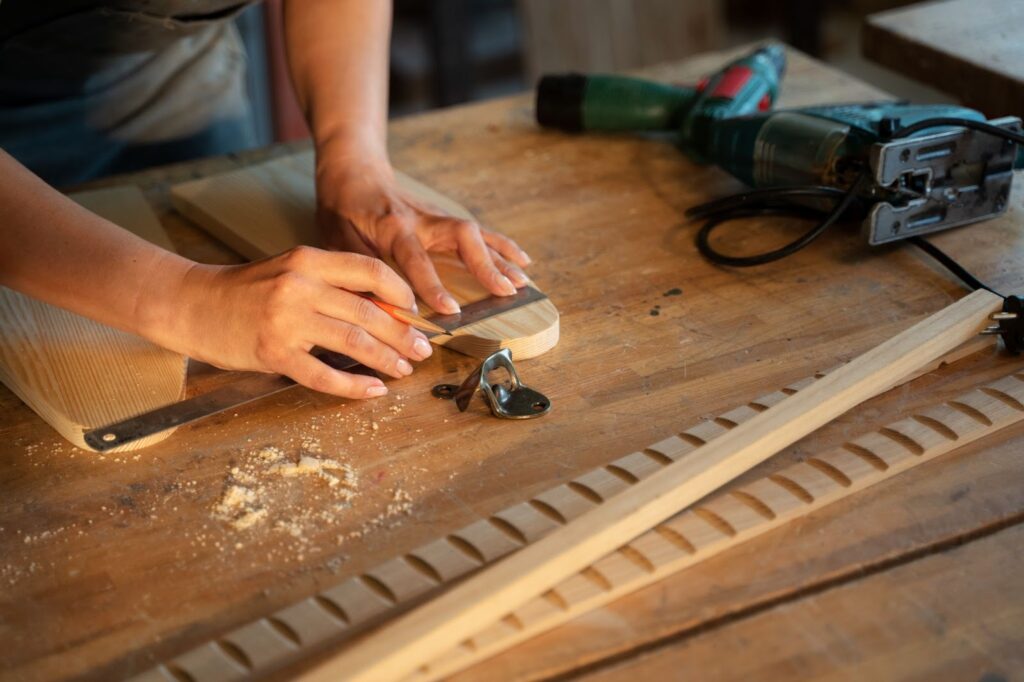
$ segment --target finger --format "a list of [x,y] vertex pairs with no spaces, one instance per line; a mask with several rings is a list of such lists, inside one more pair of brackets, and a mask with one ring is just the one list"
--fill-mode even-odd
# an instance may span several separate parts
[[499,271],[491,257],[491,253],[481,237],[480,229],[472,223],[461,221],[453,221],[460,256],[472,274],[489,290],[496,295],[503,296],[514,295],[516,290],[515,285],[503,274]]
[[408,233],[396,239],[393,249],[395,259],[401,269],[410,280],[417,293],[426,303],[439,312],[446,314],[453,314],[461,311],[457,302],[441,283],[433,263],[415,234]]
[[353,291],[366,291],[373,292],[383,300],[403,308],[412,308],[415,304],[415,297],[411,288],[397,273],[381,260],[354,253],[344,253],[319,251],[315,266],[322,279],[332,286]]
[[510,262],[492,248],[490,250],[491,257],[498,269],[507,277],[511,280],[516,287],[523,287],[529,284],[529,279],[518,266]]
[[396,378],[407,376],[412,373],[413,367],[405,357],[361,327],[319,314],[310,326],[308,342],[326,349],[341,353],[373,369]]
[[512,239],[504,235],[488,230],[482,228],[481,231],[485,242],[508,260],[522,267],[526,267],[532,263],[530,256]]
[[380,379],[370,376],[351,374],[333,369],[306,352],[298,351],[278,370],[304,386],[314,390],[339,396],[356,399],[379,397],[387,394],[388,390]]
[[364,329],[376,338],[404,356],[418,360],[422,360],[430,356],[432,352],[431,345],[424,334],[405,323],[397,320],[367,299],[349,292],[324,285],[314,298],[314,306],[319,313],[333,319],[344,321]]

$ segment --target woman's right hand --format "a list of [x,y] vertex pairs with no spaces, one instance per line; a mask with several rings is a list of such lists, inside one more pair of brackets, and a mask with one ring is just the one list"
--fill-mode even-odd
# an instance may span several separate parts
[[368,398],[386,395],[387,389],[378,378],[335,370],[310,355],[314,346],[342,353],[378,371],[397,378],[409,375],[413,370],[409,360],[423,360],[432,354],[431,344],[421,332],[393,318],[371,302],[351,292],[372,292],[382,300],[404,308],[414,308],[415,299],[411,288],[383,261],[358,254],[325,251],[309,247],[297,247],[277,256],[248,264],[233,266],[194,265],[185,273],[174,301],[177,320],[156,337],[157,342],[220,368],[281,373],[314,390],[351,398]]

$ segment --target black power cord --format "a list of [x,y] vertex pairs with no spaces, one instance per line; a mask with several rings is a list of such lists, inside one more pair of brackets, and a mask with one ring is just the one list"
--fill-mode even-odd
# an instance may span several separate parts
[[[847,190],[823,186],[794,186],[758,189],[702,204],[686,211],[687,217],[706,220],[695,238],[697,248],[704,257],[716,264],[737,267],[749,267],[772,262],[793,254],[808,245],[841,219],[859,197],[859,193],[869,180],[869,172],[865,169]],[[785,215],[802,218],[818,218],[819,222],[799,238],[775,250],[749,256],[734,256],[722,253],[709,244],[711,233],[721,224],[732,220],[767,215]],[[983,122],[960,118],[936,117],[901,127],[891,134],[887,139],[898,139],[926,129],[946,126],[967,128],[983,132],[1024,145],[1024,135]],[[912,237],[907,240],[929,255],[973,289],[982,288],[1002,296],[975,277],[954,259],[921,237]],[[836,201],[829,211],[793,203],[793,198],[807,198]]]

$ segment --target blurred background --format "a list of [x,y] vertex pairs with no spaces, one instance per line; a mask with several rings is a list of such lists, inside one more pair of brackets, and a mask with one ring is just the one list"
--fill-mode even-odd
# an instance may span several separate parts
[[[532,89],[541,73],[572,71],[586,72],[627,70],[768,38],[778,39],[897,95],[923,102],[949,101],[948,96],[871,63],[860,55],[860,30],[866,15],[910,3],[914,0],[396,0],[391,52],[391,116],[398,116]],[[249,86],[260,145],[303,138],[309,134],[294,101],[282,52],[280,0],[270,0],[249,10],[237,20],[249,55]]]

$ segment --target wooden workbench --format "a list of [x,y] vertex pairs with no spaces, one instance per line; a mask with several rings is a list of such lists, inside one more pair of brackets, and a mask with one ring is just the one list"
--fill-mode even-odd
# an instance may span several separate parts
[[1024,4],[1017,0],[933,0],[870,15],[866,20],[861,35],[864,56],[905,76],[919,80],[950,95],[967,106],[978,109],[991,118],[1011,115],[1024,116],[1024,40],[1020,34],[1024,24]]
[[[78,677],[107,680],[126,676],[572,476],[865,350],[964,294],[960,285],[908,246],[868,249],[851,226],[783,261],[752,270],[716,269],[697,256],[683,208],[738,188],[723,172],[693,165],[665,141],[621,136],[572,137],[536,129],[526,95],[399,120],[390,127],[395,165],[463,201],[485,222],[515,237],[534,257],[533,275],[562,313],[562,341],[553,351],[519,367],[524,380],[549,394],[554,411],[535,422],[504,422],[485,416],[481,406],[463,415],[428,394],[432,385],[463,378],[474,361],[441,350],[379,401],[354,403],[297,389],[188,428],[135,456],[100,456],[72,449],[5,389],[0,398],[0,678],[26,680]],[[667,678],[730,679],[854,678],[1007,679],[1024,666],[1024,596],[1018,568],[1024,556],[1024,428],[1015,428],[909,472],[604,608],[462,674],[459,679],[523,679],[572,673],[603,679]],[[254,448],[273,445],[292,451],[309,437],[359,471],[359,488],[346,515],[301,540],[283,533],[235,531],[210,516],[231,467]],[[1024,364],[992,351],[937,371],[862,406],[759,467],[743,480],[756,477]],[[1005,218],[937,236],[934,240],[997,288],[1024,291],[1024,194],[1019,186]],[[167,185],[289,151],[277,149],[165,168],[115,180],[142,186],[182,254],[213,262],[233,262],[236,257],[168,210]],[[878,98],[881,92],[794,53],[783,89],[783,105]],[[703,56],[653,71],[660,78],[692,82],[733,53]],[[742,248],[754,249],[778,239],[777,224],[743,228]],[[190,391],[203,391],[223,378],[203,367],[193,368]],[[397,491],[409,494],[409,509],[389,514]],[[289,501],[298,510],[317,504],[312,494]]]

